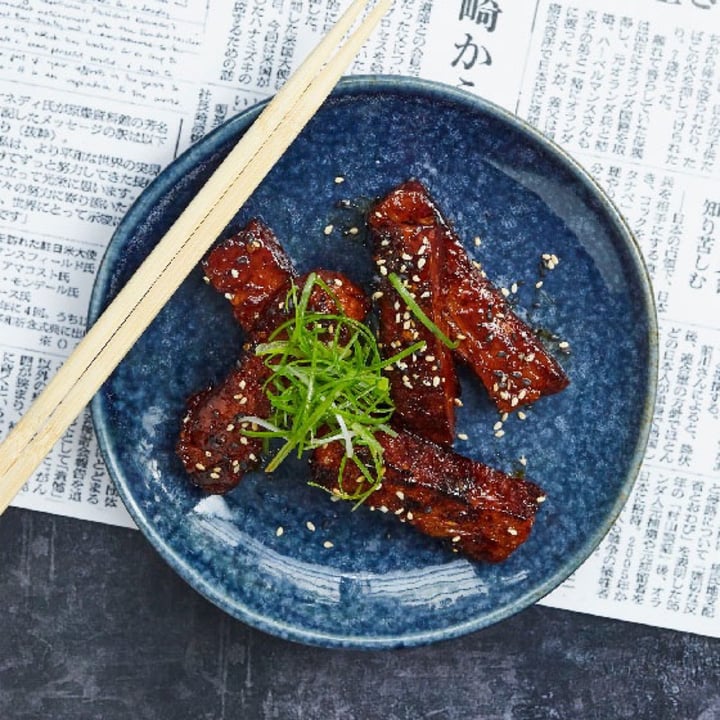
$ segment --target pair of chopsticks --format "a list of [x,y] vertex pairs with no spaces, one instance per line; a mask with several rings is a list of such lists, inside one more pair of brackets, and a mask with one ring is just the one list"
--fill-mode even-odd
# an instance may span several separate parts
[[[390,8],[393,0],[378,0],[368,13],[371,0],[355,0],[334,26],[272,100],[86,335],[0,446],[0,515],[4,511],[26,481],[166,303],[325,100],[375,27]],[[365,16],[351,35],[351,29],[365,12]]]

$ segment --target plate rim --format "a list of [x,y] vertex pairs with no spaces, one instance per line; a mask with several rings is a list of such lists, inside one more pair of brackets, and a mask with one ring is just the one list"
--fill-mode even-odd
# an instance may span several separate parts
[[[494,103],[465,90],[435,81],[400,75],[352,75],[341,79],[330,97],[368,93],[393,92],[426,99],[437,99],[456,104],[507,123],[561,163],[599,205],[631,258],[646,318],[648,365],[645,370],[645,392],[638,430],[625,479],[611,508],[595,532],[588,536],[578,550],[538,586],[497,609],[442,628],[375,636],[333,633],[311,630],[258,612],[220,592],[210,583],[152,527],[127,486],[110,446],[109,429],[103,420],[104,400],[102,392],[96,394],[90,405],[93,424],[103,458],[114,485],[133,520],[155,550],[189,586],[232,617],[284,639],[320,646],[366,649],[385,649],[417,646],[450,639],[483,629],[509,617],[537,602],[555,589],[581,566],[599,545],[615,523],[631,493],[640,471],[650,434],[655,403],[659,361],[658,320],[652,282],[637,239],[623,216],[602,187],[579,162],[560,146],[524,120]],[[97,320],[107,300],[110,264],[119,244],[123,246],[132,239],[132,228],[147,217],[148,211],[166,194],[169,181],[181,176],[201,158],[206,159],[217,145],[243,134],[269,102],[268,98],[245,109],[208,133],[167,165],[136,199],[111,236],[94,280],[88,314],[88,328]]]

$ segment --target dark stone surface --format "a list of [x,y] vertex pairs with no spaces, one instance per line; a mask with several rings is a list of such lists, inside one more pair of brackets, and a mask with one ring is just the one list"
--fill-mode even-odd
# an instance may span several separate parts
[[503,623],[461,639],[409,650],[371,652],[326,650],[284,642],[254,630],[226,616],[188,587],[163,563],[138,532],[12,509],[0,518],[0,715],[3,720],[165,719],[198,720],[232,718],[296,720],[412,720],[435,718],[443,720],[716,720],[720,719],[720,641],[535,606]]

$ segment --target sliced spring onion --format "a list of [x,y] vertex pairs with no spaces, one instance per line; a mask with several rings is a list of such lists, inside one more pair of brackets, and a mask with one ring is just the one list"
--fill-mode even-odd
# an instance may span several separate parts
[[436,324],[426,315],[410,292],[396,273],[389,273],[388,278],[389,282],[401,297],[410,311],[416,318],[422,324],[438,339],[449,349],[456,349],[459,343],[448,338]]
[[[383,374],[384,369],[425,347],[425,342],[418,342],[386,359],[382,358],[374,333],[367,325],[343,315],[336,300],[339,312],[329,314],[312,311],[308,306],[313,288],[318,287],[334,299],[333,290],[318,275],[310,274],[301,290],[293,284],[285,302],[291,317],[276,329],[267,341],[255,349],[272,373],[264,386],[271,408],[268,419],[250,418],[258,429],[240,431],[249,436],[283,441],[265,470],[272,473],[292,452],[300,456],[305,452],[334,441],[343,441],[345,450],[338,476],[339,497],[361,503],[380,485],[383,471],[382,447],[375,437],[377,431],[391,432],[388,424],[394,411],[388,378]],[[343,486],[343,474],[348,461],[358,468],[361,480],[346,490]]]

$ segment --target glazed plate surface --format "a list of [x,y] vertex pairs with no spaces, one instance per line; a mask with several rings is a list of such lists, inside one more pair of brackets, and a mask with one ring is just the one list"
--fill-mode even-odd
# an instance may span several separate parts
[[[530,407],[524,420],[511,416],[501,438],[493,434],[498,415],[480,387],[463,375],[463,406],[459,415],[457,451],[511,473],[527,459],[527,476],[547,491],[530,540],[502,565],[472,563],[383,514],[332,502],[325,493],[307,486],[307,464],[295,461],[272,475],[256,472],[225,497],[208,497],[190,484],[173,450],[189,394],[221,380],[237,359],[242,339],[226,301],[205,284],[197,267],[94,399],[92,409],[96,429],[109,470],[135,522],[167,562],[194,588],[234,617],[279,636],[311,644],[373,648],[416,645],[454,637],[492,624],[537,601],[570,575],[596,547],[617,516],[633,485],[648,435],[656,379],[657,329],[650,285],[636,243],[607,199],[576,163],[520,121],[484,101],[438,84],[398,78],[346,78],[232,222],[224,237],[258,216],[271,226],[301,272],[320,267],[337,269],[370,288],[374,276],[363,234],[350,234],[367,202],[412,176],[425,183],[473,256],[498,286],[519,286],[513,301],[531,324],[569,343],[569,353],[550,343],[572,381],[569,388]],[[91,307],[92,322],[146,256],[260,111],[255,107],[214,131],[169,166],[143,194],[113,236],[96,284]],[[560,258],[556,269],[543,272],[541,257],[547,252]]]

